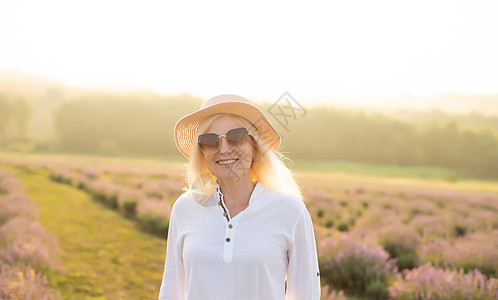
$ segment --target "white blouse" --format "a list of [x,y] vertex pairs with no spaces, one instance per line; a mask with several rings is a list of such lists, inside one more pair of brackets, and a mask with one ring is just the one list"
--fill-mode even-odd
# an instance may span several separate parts
[[[248,207],[231,219],[218,184],[215,193],[207,200],[201,204],[193,199],[193,193],[189,191],[181,195],[173,205],[169,226],[165,267],[158,300],[320,300],[320,278],[315,239],[311,218],[303,202],[295,197],[268,189],[258,182],[251,194]],[[287,277],[287,289],[284,283]]]

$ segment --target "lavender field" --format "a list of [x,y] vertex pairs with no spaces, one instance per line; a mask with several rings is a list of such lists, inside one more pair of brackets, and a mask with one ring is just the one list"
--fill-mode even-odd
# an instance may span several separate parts
[[57,242],[54,236],[50,235],[38,220],[38,208],[32,200],[25,194],[25,186],[16,179],[12,173],[0,169],[0,299],[59,299],[61,294],[50,288],[47,278],[43,273],[51,269],[58,268],[58,249]]
[[[102,299],[121,299],[125,295],[135,294],[125,299],[156,299],[160,283],[169,216],[172,205],[184,188],[183,164],[173,162],[75,157],[0,155],[0,169],[12,170],[26,186],[33,202],[29,205],[14,198],[4,191],[15,190],[16,181],[2,172],[0,178],[0,248],[2,268],[0,279],[12,278],[12,268],[27,268],[27,273],[41,279],[0,285],[0,299],[13,285],[22,286],[28,292],[32,285],[41,285],[54,293],[61,292],[63,298],[80,299],[95,297]],[[315,225],[321,271],[323,299],[498,299],[498,182],[463,181],[456,182],[375,176],[342,174],[331,172],[297,172],[304,191],[304,197]],[[8,224],[16,218],[36,219],[36,210],[56,210],[62,203],[54,201],[39,201],[32,181],[34,177],[46,179],[45,188],[63,188],[88,198],[86,205],[95,205],[100,210],[110,212],[117,218],[105,224],[110,232],[119,219],[131,223],[129,230],[143,234],[147,240],[128,240],[132,248],[146,248],[143,243],[154,240],[154,250],[140,252],[141,259],[151,264],[135,263],[126,267],[143,278],[131,277],[115,283],[112,277],[92,282],[103,285],[82,289],[77,287],[77,280],[65,280],[64,265],[67,269],[72,255],[77,255],[79,249],[72,249],[72,254],[63,256],[60,270],[39,258],[40,253],[24,251],[22,259],[12,260],[10,252],[15,242],[19,249],[28,249],[33,242],[20,237],[29,235],[14,232],[19,228]],[[49,238],[38,241],[49,255],[56,254],[59,246],[64,249],[67,238],[57,230],[52,231],[53,243]],[[113,257],[106,268],[126,265],[125,250],[109,243],[105,247],[112,248]],[[54,224],[53,218],[46,221],[50,228],[58,228],[65,224]],[[85,225],[89,231],[95,222],[90,220]],[[65,214],[78,213],[67,210]],[[39,226],[44,226],[43,217]],[[67,197],[58,201],[69,201]]]

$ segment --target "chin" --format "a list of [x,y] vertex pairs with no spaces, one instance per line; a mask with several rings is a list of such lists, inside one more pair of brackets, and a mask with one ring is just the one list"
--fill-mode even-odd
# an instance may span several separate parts
[[252,172],[249,170],[244,170],[246,171],[241,170],[237,170],[233,171],[229,170],[223,170],[219,171],[218,169],[218,172],[213,173],[216,177],[222,180],[231,181],[235,180],[236,181],[243,179],[245,176],[246,172]]

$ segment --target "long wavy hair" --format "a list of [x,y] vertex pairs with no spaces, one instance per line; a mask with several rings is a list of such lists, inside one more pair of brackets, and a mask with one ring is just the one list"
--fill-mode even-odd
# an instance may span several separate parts
[[[301,188],[296,181],[296,175],[287,168],[283,161],[291,161],[286,156],[270,148],[261,137],[256,127],[246,119],[237,115],[227,114],[214,114],[200,122],[197,132],[197,136],[206,133],[213,121],[223,116],[228,115],[242,123],[252,137],[251,141],[256,152],[255,157],[251,166],[251,177],[253,182],[259,182],[266,188],[274,190],[297,197],[298,199],[303,200]],[[198,146],[195,146],[192,151],[187,170],[187,180],[188,188],[184,189],[197,195],[196,201],[203,202],[211,196],[214,191],[214,186],[216,183],[216,178],[209,170],[206,165],[203,154]]]

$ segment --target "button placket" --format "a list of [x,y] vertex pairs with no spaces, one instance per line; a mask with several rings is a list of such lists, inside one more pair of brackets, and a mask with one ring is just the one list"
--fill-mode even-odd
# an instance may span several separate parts
[[233,257],[233,251],[234,245],[235,239],[234,241],[235,235],[235,228],[234,224],[230,223],[229,223],[226,228],[225,235],[225,242],[223,252],[223,258],[226,263],[230,263],[232,261]]
[[229,263],[232,261],[233,257],[234,240],[235,228],[234,224],[230,217],[227,209],[224,204],[224,200],[223,195],[218,184],[216,187],[216,191],[218,195],[218,204],[227,223],[225,233],[225,237],[223,251],[223,258],[224,262]]

